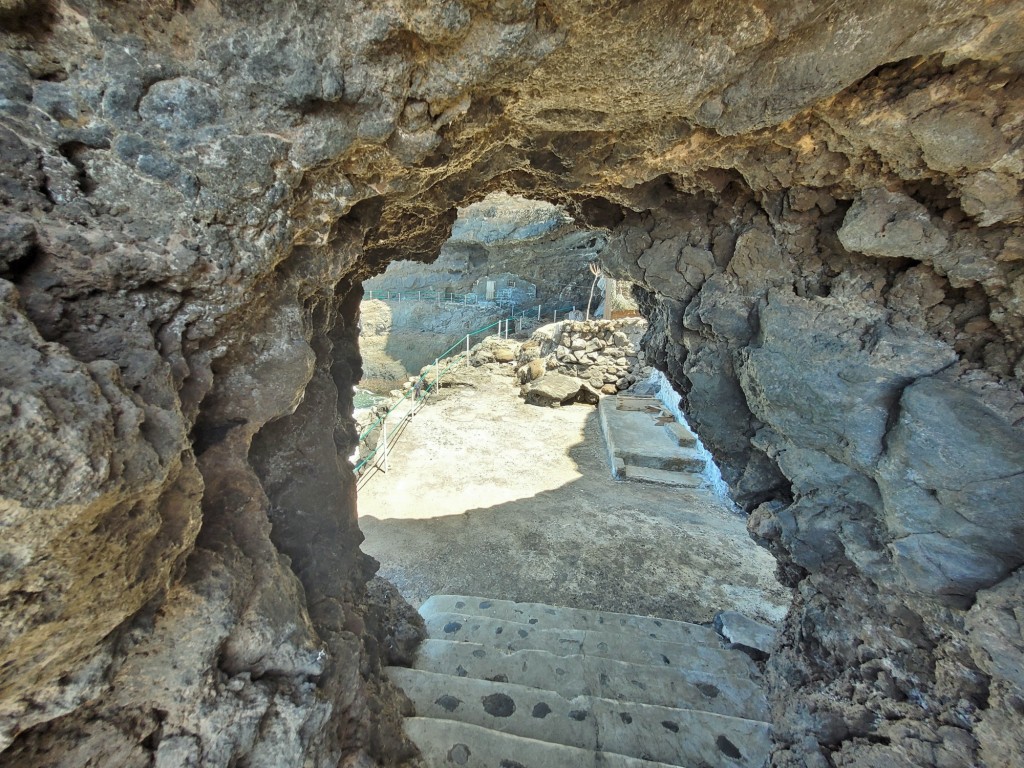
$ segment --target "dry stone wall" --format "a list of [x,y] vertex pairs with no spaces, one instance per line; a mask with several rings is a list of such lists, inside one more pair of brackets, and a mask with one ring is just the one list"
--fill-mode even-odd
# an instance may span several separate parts
[[640,318],[624,318],[617,320],[566,321],[540,328],[520,347],[517,358],[517,373],[522,384],[534,383],[550,371],[577,378],[601,394],[613,394],[646,377],[639,345],[647,326],[647,322]]

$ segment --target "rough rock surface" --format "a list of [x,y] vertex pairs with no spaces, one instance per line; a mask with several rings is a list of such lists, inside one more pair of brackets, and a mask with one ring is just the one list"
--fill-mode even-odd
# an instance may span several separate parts
[[364,282],[365,289],[413,290],[428,289],[464,294],[473,291],[477,281],[485,277],[509,273],[516,275],[537,287],[537,297],[532,306],[540,304],[547,310],[587,306],[593,276],[587,268],[607,242],[607,233],[602,230],[580,229],[561,206],[497,192],[460,210],[449,239],[442,246],[436,261],[426,264],[415,261],[392,262],[385,274]]
[[773,627],[764,624],[748,617],[736,611],[723,611],[715,615],[713,623],[714,628],[725,640],[734,645],[761,655],[769,655],[776,638],[776,633]]
[[691,420],[799,595],[770,661],[779,765],[1021,765],[1019,569],[1024,559],[1021,362],[1024,333],[1022,154],[1024,3],[972,0],[728,3],[426,0],[197,0],[14,0],[0,4],[0,449],[4,463],[0,491],[0,765],[360,765],[403,761],[411,754],[393,726],[400,707],[377,671],[391,644],[415,631],[383,596],[365,591],[374,564],[359,552],[352,473],[351,385],[360,377],[356,335],[360,282],[396,259],[433,259],[460,207],[499,189],[565,204],[583,226],[608,229],[605,268],[636,283],[650,327],[644,350],[684,394]]
[[[494,324],[508,313],[493,304],[476,306],[425,301],[385,301],[373,299],[363,301],[360,306],[360,327],[359,342],[364,382],[391,386],[403,380],[448,350],[467,334]],[[482,337],[478,335],[473,337],[474,342]]]
[[524,399],[527,404],[552,407],[569,404],[575,402],[584,384],[582,380],[559,373],[552,373],[537,381],[525,388]]

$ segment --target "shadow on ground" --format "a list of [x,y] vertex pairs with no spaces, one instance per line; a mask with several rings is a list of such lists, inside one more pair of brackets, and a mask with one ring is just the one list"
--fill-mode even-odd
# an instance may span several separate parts
[[[744,516],[729,510],[708,493],[613,481],[608,470],[594,411],[587,417],[583,440],[568,450],[580,476],[556,488],[523,498],[454,514],[442,508],[424,511],[423,506],[443,504],[440,493],[433,497],[427,488],[416,501],[418,515],[436,511],[439,516],[422,519],[400,519],[401,509],[385,520],[363,515],[359,523],[367,538],[362,549],[381,561],[381,575],[395,583],[406,598],[416,606],[434,593],[455,593],[653,615],[699,622],[710,621],[718,610],[735,609],[764,620],[779,621],[789,603],[789,593],[774,580],[774,560],[747,537]],[[528,450],[522,446],[508,446],[495,458],[500,470],[502,452]]]

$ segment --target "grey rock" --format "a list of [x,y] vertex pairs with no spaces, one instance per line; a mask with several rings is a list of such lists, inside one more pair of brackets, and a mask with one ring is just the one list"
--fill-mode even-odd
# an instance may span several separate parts
[[714,618],[713,623],[715,630],[733,646],[740,646],[745,649],[751,649],[765,656],[769,655],[776,640],[777,632],[774,628],[749,618],[740,613],[733,611],[724,611],[717,614]]
[[142,118],[153,122],[161,129],[171,132],[194,130],[215,120],[219,114],[218,95],[215,89],[209,85],[189,77],[181,77],[168,80],[163,80],[152,85],[139,103],[139,113]]
[[848,212],[838,233],[839,239],[847,249],[875,256],[924,260],[935,256],[947,246],[948,239],[931,221],[927,209],[906,195],[889,192],[883,189],[873,189],[864,191]]
[[965,170],[974,171],[988,168],[1007,151],[1007,146],[1000,131],[993,124],[990,118],[966,108],[955,108],[950,110],[936,109],[924,113],[911,122],[910,131],[919,144],[929,166],[941,171],[954,172]]
[[528,387],[525,398],[527,404],[551,407],[568,404],[574,401],[579,393],[583,382],[576,378],[557,373],[548,373]]
[[886,437],[887,450],[876,473],[885,508],[885,524],[891,538],[896,565],[914,589],[946,596],[963,604],[980,588],[990,586],[1024,563],[1024,533],[1005,523],[1015,518],[1024,503],[1024,438],[969,392],[935,378],[923,378],[902,393],[898,419]]
[[[946,345],[923,334],[903,333],[899,339],[868,304],[839,306],[827,301],[808,301],[784,292],[772,292],[761,312],[760,344],[748,352],[739,377],[749,406],[756,416],[783,436],[798,436],[801,445],[819,450],[863,472],[869,471],[881,452],[891,408],[910,379],[937,372],[952,363],[956,354]],[[862,336],[845,333],[853,318],[858,316],[861,323],[873,328],[874,338],[866,344]]]

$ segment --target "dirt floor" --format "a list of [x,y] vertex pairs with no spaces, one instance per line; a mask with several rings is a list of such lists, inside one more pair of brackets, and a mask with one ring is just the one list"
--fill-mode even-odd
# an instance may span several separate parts
[[749,539],[743,517],[710,493],[612,480],[594,406],[579,405],[552,409],[523,404],[510,367],[490,365],[460,373],[461,385],[431,398],[400,434],[389,458],[388,473],[373,470],[361,481],[359,495],[360,525],[367,538],[362,548],[381,562],[381,575],[392,581],[414,606],[436,593],[453,593],[617,611],[702,622],[710,621],[719,610],[733,609],[768,622],[779,622],[788,607],[790,593],[775,581],[773,558]]

